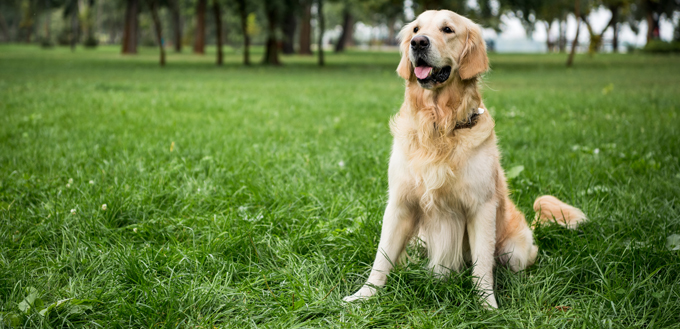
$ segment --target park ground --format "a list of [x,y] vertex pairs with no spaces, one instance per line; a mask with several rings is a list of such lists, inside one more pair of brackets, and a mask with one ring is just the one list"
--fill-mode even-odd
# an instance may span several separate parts
[[[167,68],[158,67],[156,49],[142,49],[141,55],[121,57],[118,47],[101,47],[96,50],[41,49],[35,46],[2,45],[0,53],[0,327],[191,328],[397,327],[401,328],[488,327],[545,328],[680,327],[680,135],[680,57],[633,54],[577,56],[573,69],[564,68],[565,55],[490,55],[492,70],[482,83],[485,103],[494,118],[514,201],[531,221],[533,199],[550,193],[584,210],[590,221],[573,231],[551,225],[538,227],[534,234],[540,249],[536,265],[517,275],[502,267],[495,269],[498,311],[484,310],[472,289],[470,269],[438,281],[427,269],[419,249],[409,249],[412,261],[394,271],[376,298],[349,305],[340,300],[363,284],[376,251],[387,190],[387,168],[391,140],[388,123],[403,101],[403,83],[394,72],[400,55],[393,52],[349,52],[341,55],[327,54],[327,67],[316,67],[314,57],[283,57],[283,67],[241,66],[239,52],[228,49],[224,67],[215,67],[213,55],[169,54]],[[259,61],[261,49],[252,58]]]

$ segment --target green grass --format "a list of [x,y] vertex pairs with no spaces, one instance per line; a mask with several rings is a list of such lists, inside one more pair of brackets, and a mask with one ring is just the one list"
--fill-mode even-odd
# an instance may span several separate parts
[[[403,83],[394,72],[399,54],[351,52],[343,55],[328,54],[328,67],[318,68],[311,57],[283,57],[284,67],[239,66],[240,55],[229,49],[225,67],[215,68],[212,56],[169,55],[167,68],[158,68],[155,49],[143,49],[139,56],[120,57],[117,47],[94,50],[40,49],[34,46],[0,46],[0,308],[1,327],[14,323],[18,327],[194,328],[273,327],[394,327],[431,328],[454,327],[680,327],[680,251],[667,247],[667,237],[680,233],[680,123],[680,57],[628,55],[577,56],[574,69],[563,68],[565,55],[493,55],[484,84],[484,102],[494,116],[505,169],[521,165],[526,169],[510,182],[514,201],[531,219],[533,198],[549,192],[584,210],[591,221],[574,231],[552,226],[539,227],[534,233],[540,250],[536,265],[517,275],[502,267],[496,270],[496,295],[501,309],[487,312],[476,299],[469,269],[440,282],[424,267],[426,260],[419,259],[394,271],[377,298],[348,306],[340,299],[362,285],[375,255],[386,198],[390,137],[388,122],[403,100]],[[259,62],[261,49],[252,58]]]

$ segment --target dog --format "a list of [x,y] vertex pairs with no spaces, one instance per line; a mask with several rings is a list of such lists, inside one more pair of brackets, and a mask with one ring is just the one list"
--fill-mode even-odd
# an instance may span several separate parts
[[[436,276],[445,277],[451,270],[458,271],[468,262],[472,264],[473,281],[486,307],[498,308],[493,289],[493,267],[497,261],[516,272],[531,266],[537,257],[538,247],[534,244],[533,233],[524,216],[510,200],[505,176],[501,165],[493,119],[484,106],[478,86],[482,75],[490,68],[480,27],[467,18],[447,10],[424,12],[399,32],[401,59],[396,71],[405,81],[405,97],[399,112],[390,122],[393,143],[388,173],[389,181],[388,201],[383,219],[379,246],[372,270],[365,284],[355,293],[343,299],[348,302],[371,297],[385,284],[394,261],[404,259],[406,245],[416,236],[428,250],[429,266]],[[583,212],[551,196],[542,196],[535,200],[536,222],[553,221],[572,228],[587,219]]]

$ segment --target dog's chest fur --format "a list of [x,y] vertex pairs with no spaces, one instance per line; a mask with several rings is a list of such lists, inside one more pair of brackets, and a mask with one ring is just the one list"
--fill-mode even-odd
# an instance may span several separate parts
[[[495,135],[493,131],[493,122],[488,114],[484,114],[474,128],[456,130],[453,135],[442,136],[435,131],[428,132],[434,135],[424,137],[421,127],[425,124],[418,122],[418,117],[402,112],[392,121],[392,131],[395,138],[393,151],[396,159],[391,165],[397,167],[401,187],[410,191],[408,198],[416,202],[425,213],[433,211],[440,212],[457,213],[467,218],[483,203],[493,197],[497,172],[498,154]],[[397,156],[397,152],[403,153]]]

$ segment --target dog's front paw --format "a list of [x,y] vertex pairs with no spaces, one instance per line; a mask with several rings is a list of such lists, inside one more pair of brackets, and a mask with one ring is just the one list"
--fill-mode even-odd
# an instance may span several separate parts
[[376,291],[375,289],[367,286],[364,286],[358,291],[352,295],[344,297],[342,301],[349,302],[353,302],[359,300],[363,300],[368,298],[374,295]]
[[488,296],[482,301],[484,306],[487,310],[491,310],[498,309],[498,306],[496,301],[494,295],[489,295],[491,296]]
[[348,296],[347,296],[343,298],[343,301],[346,302],[353,302],[358,300],[362,300],[368,298],[368,297],[361,296],[357,296],[356,294]]

